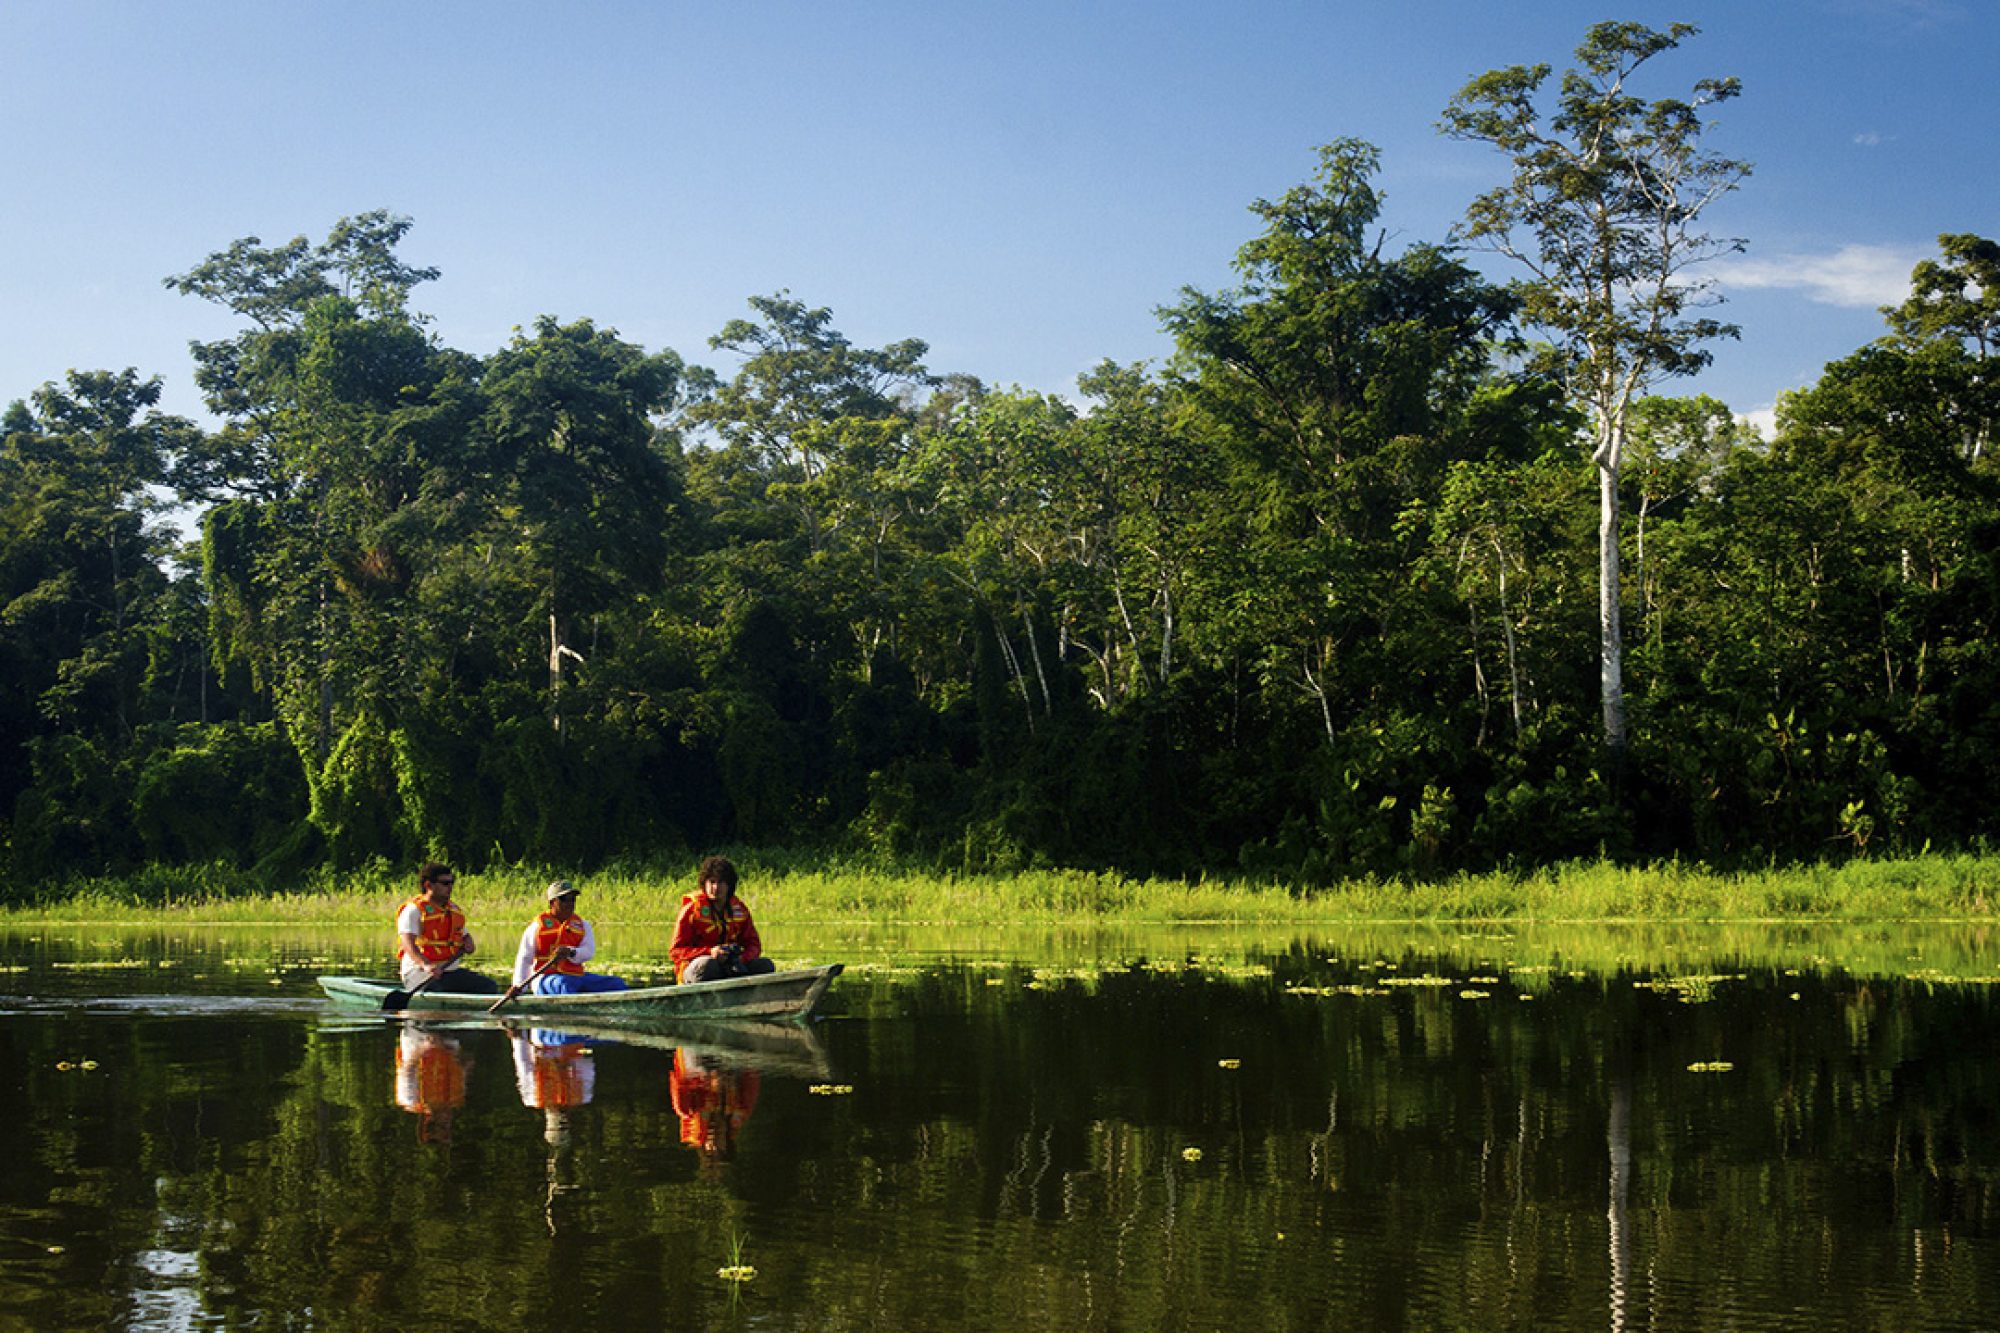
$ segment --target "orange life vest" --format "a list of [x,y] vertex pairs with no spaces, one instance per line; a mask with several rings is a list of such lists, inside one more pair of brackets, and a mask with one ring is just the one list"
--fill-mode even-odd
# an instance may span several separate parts
[[[538,919],[535,946],[535,961],[537,969],[560,947],[580,947],[584,937],[584,925],[581,918],[573,915],[566,921],[558,920],[553,913],[544,912]],[[549,971],[562,975],[583,975],[586,971],[584,966],[573,959],[563,959]]]
[[413,1103],[399,1099],[408,1111],[428,1111],[455,1108],[464,1104],[466,1092],[466,1071],[458,1051],[441,1040],[434,1038],[424,1042],[414,1054],[406,1057],[400,1045],[397,1054],[399,1076],[406,1072],[406,1059],[414,1064],[414,1088],[405,1090],[399,1081],[399,1091],[413,1092]]
[[535,1046],[532,1057],[534,1086],[537,1106],[541,1109],[574,1107],[585,1103],[584,1089],[580,1060],[584,1058],[582,1046],[566,1044],[555,1048]]
[[[431,903],[426,895],[419,894],[404,905],[417,906],[419,913],[419,927],[415,933],[419,955],[423,962],[430,964],[450,960],[458,955],[459,945],[465,933],[466,915],[454,905],[439,907]],[[398,957],[406,954],[399,938]]]

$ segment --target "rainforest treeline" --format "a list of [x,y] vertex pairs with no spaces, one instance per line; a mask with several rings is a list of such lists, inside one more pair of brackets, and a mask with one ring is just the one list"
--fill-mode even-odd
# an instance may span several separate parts
[[1102,363],[1066,397],[993,386],[929,366],[923,341],[855,346],[826,310],[778,292],[710,340],[712,370],[584,319],[540,318],[490,354],[444,346],[419,312],[431,270],[403,257],[409,219],[378,211],[342,220],[320,241],[238,241],[167,281],[235,314],[236,335],[192,347],[211,425],[162,413],[159,382],[132,370],[68,374],[10,404],[0,425],[0,805],[10,890],[159,863],[228,863],[271,878],[383,859],[594,864],[727,844],[811,848],[974,870],[1053,864],[1320,881],[1353,874],[1421,875],[1585,857],[1692,858],[1718,865],[1982,843],[2000,830],[2000,493],[1991,435],[2000,407],[2000,246],[1951,233],[1875,341],[1784,398],[1768,441],[1708,397],[1637,400],[1617,493],[1627,745],[1608,751],[1600,724],[1599,499],[1588,418],[1521,314],[1522,290],[1482,277],[1451,244],[1385,242],[1372,148],[1346,141],[1323,149],[1318,174],[1276,202],[1259,201],[1231,291],[1188,291],[1160,314],[1177,350],[1162,365]]

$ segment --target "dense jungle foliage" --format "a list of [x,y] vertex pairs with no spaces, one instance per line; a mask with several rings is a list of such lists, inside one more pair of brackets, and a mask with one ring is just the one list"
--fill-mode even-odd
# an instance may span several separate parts
[[1947,234],[1882,336],[1782,401],[1768,441],[1711,398],[1644,397],[1631,406],[1617,500],[1627,744],[1607,751],[1599,725],[1598,489],[1591,416],[1521,312],[1522,291],[1483,279],[1449,243],[1386,244],[1371,147],[1330,144],[1315,178],[1255,212],[1234,291],[1188,291],[1160,313],[1179,350],[1162,366],[1103,363],[1070,400],[935,371],[920,340],[856,347],[823,309],[778,292],[711,339],[719,371],[636,346],[588,319],[539,318],[490,355],[443,346],[415,303],[432,270],[401,257],[409,220],[380,211],[342,220],[322,242],[240,240],[168,282],[239,317],[237,336],[192,347],[212,426],[161,413],[158,382],[135,371],[72,373],[6,408],[0,457],[0,805],[13,889],[152,863],[223,862],[270,874],[424,856],[587,865],[719,843],[823,848],[968,869],[1053,865],[1321,879],[1678,855],[1720,865],[1985,842],[2000,781],[2000,470],[2000,245]]

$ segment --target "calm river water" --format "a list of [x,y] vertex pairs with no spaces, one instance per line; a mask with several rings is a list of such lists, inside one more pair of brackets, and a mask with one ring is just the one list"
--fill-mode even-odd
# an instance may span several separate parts
[[0,1114],[10,1133],[0,1192],[0,1328],[655,1329],[1421,1329],[1990,1328],[2000,1325],[2000,1016],[1986,939],[1906,950],[1893,930],[1871,936],[1866,959],[1808,938],[1637,940],[1337,933],[1205,956],[1175,945],[1033,945],[1038,958],[822,939],[815,962],[854,954],[830,1017],[808,1029],[559,1033],[485,1022],[446,1026],[336,1013],[318,997],[316,972],[387,972],[371,940],[21,929],[0,932]]

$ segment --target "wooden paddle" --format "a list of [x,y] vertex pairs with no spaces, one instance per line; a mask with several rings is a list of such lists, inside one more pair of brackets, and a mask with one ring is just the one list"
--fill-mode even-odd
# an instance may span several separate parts
[[549,959],[541,965],[524,980],[512,986],[486,1011],[490,1014],[496,1012],[523,990],[530,986],[538,978],[547,972],[561,960],[562,949],[554,950]]

